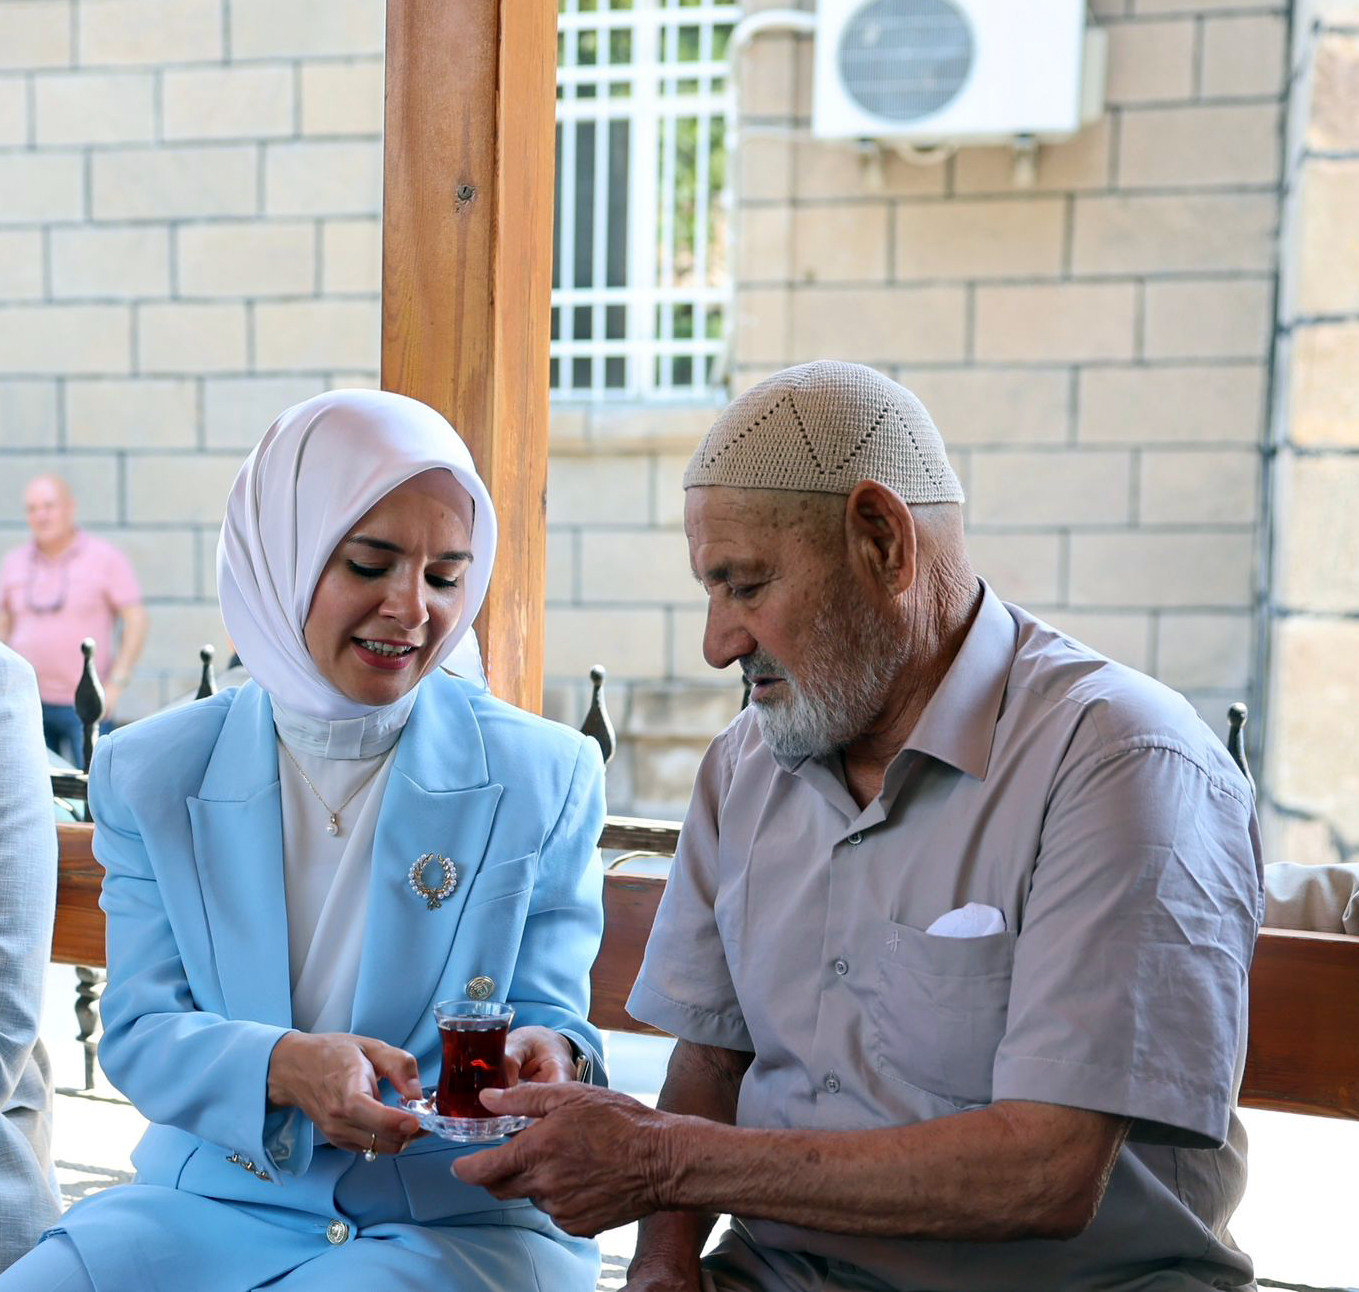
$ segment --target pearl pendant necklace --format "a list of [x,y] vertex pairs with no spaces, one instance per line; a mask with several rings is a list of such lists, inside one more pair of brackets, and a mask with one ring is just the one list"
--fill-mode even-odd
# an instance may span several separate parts
[[337,808],[332,809],[327,803],[286,744],[280,741],[280,746],[303,780],[328,814],[327,833],[333,836],[338,835],[340,830],[339,814],[373,778],[381,767],[383,760],[379,758],[370,772]]

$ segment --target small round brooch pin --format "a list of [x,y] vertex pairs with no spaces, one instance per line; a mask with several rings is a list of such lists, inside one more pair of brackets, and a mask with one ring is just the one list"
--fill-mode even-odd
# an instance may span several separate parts
[[[431,911],[440,908],[443,901],[454,892],[457,882],[456,865],[448,858],[436,853],[428,853],[419,857],[410,869],[408,877],[410,886],[417,896],[423,898]],[[438,867],[441,875],[441,881],[437,887],[431,887],[426,877],[432,867]]]

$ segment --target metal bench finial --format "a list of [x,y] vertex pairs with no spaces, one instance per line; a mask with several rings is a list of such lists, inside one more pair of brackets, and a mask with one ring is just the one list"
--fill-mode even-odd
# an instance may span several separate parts
[[592,697],[589,709],[581,728],[582,733],[593,738],[599,743],[605,765],[611,761],[616,751],[617,744],[615,730],[606,708],[602,690],[608,671],[601,665],[596,665],[589,670],[592,686]]
[[[99,727],[106,710],[106,696],[95,665],[96,641],[92,638],[85,638],[80,648],[84,658],[82,673],[74,695],[74,707],[82,725],[83,739],[83,768],[88,772],[95,744],[99,737]],[[99,1025],[97,1005],[106,979],[105,970],[97,967],[78,966],[75,1010],[78,1024],[77,1040],[83,1045],[85,1090],[93,1089]]]
[[99,735],[99,725],[106,712],[106,697],[94,660],[96,645],[94,638],[87,638],[82,641],[80,648],[84,658],[82,674],[75,692],[74,707],[82,725],[83,737],[83,757],[82,768],[88,770],[94,747]]
[[213,664],[216,649],[210,644],[205,644],[200,650],[199,655],[202,666],[200,682],[195,699],[202,699],[215,695],[217,691],[217,684]]
[[1230,706],[1228,713],[1229,732],[1227,742],[1228,751],[1242,772],[1254,796],[1256,790],[1256,786],[1247,761],[1245,746],[1244,731],[1248,717],[1248,707],[1243,703],[1238,701]]

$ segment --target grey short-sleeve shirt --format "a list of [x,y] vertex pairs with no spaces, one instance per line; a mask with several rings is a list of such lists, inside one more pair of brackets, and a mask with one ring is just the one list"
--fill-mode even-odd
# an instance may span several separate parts
[[[1155,1288],[1251,1287],[1251,1263],[1231,1245],[1225,1226],[1244,1185],[1244,1140],[1232,1111],[1244,1060],[1247,975],[1262,904],[1258,837],[1250,791],[1221,743],[1180,695],[1083,647],[987,590],[960,653],[886,776],[881,795],[860,811],[835,761],[780,764],[762,743],[753,713],[742,714],[708,749],[629,1012],[691,1041],[754,1053],[739,1096],[739,1125],[844,1129],[909,1124],[1010,1098],[1048,1102],[1128,1116],[1134,1124],[1094,1224],[1075,1240],[979,1244],[863,1239],[746,1220],[756,1242],[849,1262],[890,1289],[1144,1288],[1149,1270],[1175,1271]],[[998,910],[1004,929],[968,938],[927,932],[938,919],[972,902]]]

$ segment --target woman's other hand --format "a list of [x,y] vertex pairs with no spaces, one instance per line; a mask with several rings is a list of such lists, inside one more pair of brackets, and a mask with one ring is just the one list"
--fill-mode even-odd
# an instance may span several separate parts
[[571,1045],[561,1034],[541,1026],[525,1026],[511,1031],[506,1039],[505,1062],[506,1085],[512,1086],[521,1081],[548,1083],[572,1081],[576,1079],[576,1064]]
[[413,1116],[382,1104],[379,1093],[379,1081],[385,1078],[405,1097],[420,1096],[419,1067],[411,1054],[372,1038],[343,1033],[309,1034],[295,1031],[285,1034],[272,1051],[268,1077],[268,1098],[271,1105],[301,1108],[333,1146],[359,1154],[371,1148],[380,1153],[397,1154],[419,1131],[419,1123]]

